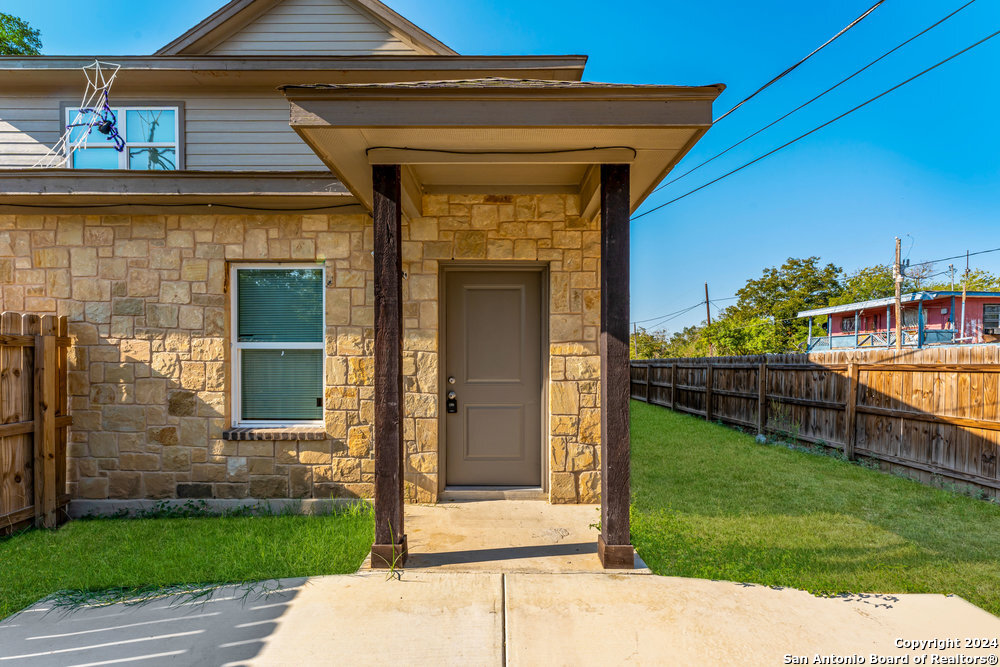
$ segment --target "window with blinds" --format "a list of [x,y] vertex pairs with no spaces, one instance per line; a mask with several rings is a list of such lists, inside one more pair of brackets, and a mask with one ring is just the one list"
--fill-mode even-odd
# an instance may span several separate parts
[[238,425],[289,425],[323,421],[324,325],[324,270],[315,266],[256,265],[234,267],[232,278],[234,306],[234,360],[236,396],[234,413]]

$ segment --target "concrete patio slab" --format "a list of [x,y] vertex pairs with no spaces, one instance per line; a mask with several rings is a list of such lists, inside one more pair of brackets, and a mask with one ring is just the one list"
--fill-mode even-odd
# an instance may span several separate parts
[[[406,566],[407,570],[422,569],[445,572],[468,572],[472,571],[538,573],[603,572],[597,553],[598,531],[594,525],[600,521],[600,505],[553,505],[543,501],[529,500],[497,499],[472,501],[445,501],[435,505],[407,505],[405,521],[410,553]],[[637,569],[631,573],[648,573],[644,563],[637,559]]]
[[397,665],[501,665],[503,652],[503,578],[500,574],[477,573],[428,574],[407,572],[398,580],[382,571],[362,575],[322,577],[311,580],[284,617],[279,631],[275,633],[259,655],[247,663],[255,665]]
[[[821,664],[815,656],[865,657],[865,662],[834,661],[824,664],[873,664],[871,655],[886,656],[891,664],[919,664],[915,656],[996,656],[998,649],[959,648],[910,650],[896,646],[897,640],[933,640],[937,638],[1000,637],[1000,619],[959,598],[940,595],[880,595],[821,598],[799,590],[684,578],[581,574],[569,576],[511,574],[505,580],[505,612],[508,665],[752,665]],[[909,655],[907,663],[891,663],[892,657]],[[785,656],[805,656],[808,660],[796,663]],[[935,664],[975,664],[940,662]]]
[[[378,572],[266,583],[249,590],[227,586],[202,602],[172,595],[140,606],[85,607],[66,614],[42,604],[0,623],[0,664],[21,666],[134,664],[146,665],[354,665],[393,664],[474,665],[729,665],[816,664],[815,656],[839,656],[831,664],[872,664],[871,654],[889,659],[909,656],[909,664],[976,664],[950,661],[962,655],[988,658],[1000,650],[964,647],[899,648],[897,641],[1000,637],[1000,619],[958,598],[939,595],[883,595],[819,598],[801,591],[705,580],[599,573],[521,574],[406,571],[399,578]],[[785,656],[806,656],[807,662],[788,662]],[[854,656],[864,656],[865,662],[848,662]]]

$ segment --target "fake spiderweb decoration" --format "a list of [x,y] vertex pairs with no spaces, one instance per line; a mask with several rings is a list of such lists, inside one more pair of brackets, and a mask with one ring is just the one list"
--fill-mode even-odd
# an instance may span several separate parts
[[125,140],[118,132],[118,119],[110,104],[109,93],[121,66],[96,60],[93,64],[82,68],[87,80],[87,85],[81,102],[57,143],[41,158],[32,166],[36,168],[47,168],[70,167],[69,161],[75,150],[84,150],[96,144],[87,140],[103,137],[119,152],[125,151]]

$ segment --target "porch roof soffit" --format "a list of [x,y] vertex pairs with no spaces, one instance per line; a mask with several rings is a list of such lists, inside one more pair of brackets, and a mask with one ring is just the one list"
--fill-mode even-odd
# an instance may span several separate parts
[[630,207],[634,211],[673,167],[712,125],[712,102],[725,89],[721,84],[697,87],[569,82],[533,79],[489,78],[378,84],[290,85],[281,87],[291,105],[291,126],[367,208],[371,206],[371,165],[399,164],[404,166],[404,206],[408,215],[420,215],[420,195],[455,193],[510,194],[579,193],[584,216],[593,216],[600,202],[599,164],[622,163],[631,164]]

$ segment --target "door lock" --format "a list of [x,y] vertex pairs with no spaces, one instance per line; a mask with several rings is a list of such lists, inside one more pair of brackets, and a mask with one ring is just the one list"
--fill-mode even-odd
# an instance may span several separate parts
[[458,412],[457,399],[457,395],[455,391],[450,391],[447,393],[446,408],[446,413],[450,414],[454,414]]

